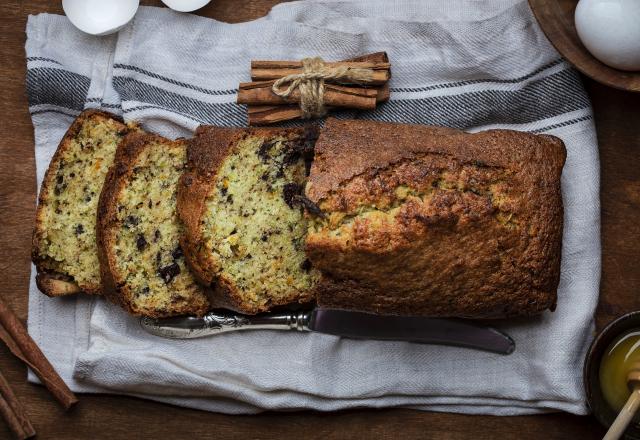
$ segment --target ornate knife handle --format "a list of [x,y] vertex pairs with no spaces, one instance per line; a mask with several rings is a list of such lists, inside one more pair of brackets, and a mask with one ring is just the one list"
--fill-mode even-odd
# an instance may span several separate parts
[[190,316],[155,319],[146,317],[140,318],[140,323],[144,330],[154,335],[174,339],[190,339],[214,335],[233,331],[266,329],[279,330],[286,330],[309,331],[310,311],[303,311],[282,313],[262,314],[252,316],[237,314],[230,312],[214,312],[208,313],[200,318]]

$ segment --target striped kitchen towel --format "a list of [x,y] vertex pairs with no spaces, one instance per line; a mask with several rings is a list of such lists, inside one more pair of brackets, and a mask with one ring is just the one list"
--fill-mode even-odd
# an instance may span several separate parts
[[507,321],[497,325],[516,339],[517,351],[508,357],[458,348],[405,343],[345,340],[329,335],[262,332],[221,335],[213,339],[168,341],[143,333],[136,320],[100,298],[48,298],[38,293],[32,279],[29,297],[29,330],[73,390],[128,394],[201,409],[231,413],[300,409],[334,410],[347,408],[400,406],[429,410],[506,415],[562,410],[582,415],[587,411],[581,381],[581,364],[593,332],[593,316],[598,297],[600,266],[598,152],[590,104],[576,72],[551,47],[534,22],[525,0],[480,1],[358,0],[324,0],[287,3],[276,7],[267,17],[248,23],[228,24],[158,8],[141,8],[134,21],[117,35],[100,38],[86,36],[73,28],[64,17],[43,14],[30,17],[27,28],[28,97],[35,130],[38,182],[56,146],[74,116],[87,107],[100,107],[142,122],[144,127],[170,137],[189,136],[199,124],[245,125],[245,109],[235,104],[235,90],[239,82],[248,80],[249,59],[294,59],[314,55],[338,59],[386,49],[392,61],[391,100],[370,113],[342,112],[339,117],[444,125],[472,131],[498,127],[553,134],[563,139],[569,151],[562,179],[565,219],[561,281],[557,310],[532,319]]

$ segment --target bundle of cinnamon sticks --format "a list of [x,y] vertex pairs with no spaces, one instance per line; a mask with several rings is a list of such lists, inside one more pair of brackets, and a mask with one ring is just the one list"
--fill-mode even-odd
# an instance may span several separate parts
[[[65,409],[69,409],[78,402],[77,398],[64,382],[46,358],[35,342],[29,335],[26,329],[12,310],[0,296],[0,338],[7,346],[12,353],[32,369],[45,386]],[[0,372],[0,413],[18,439],[25,439],[33,437],[36,433],[28,417],[25,409],[2,374]]]
[[[253,60],[251,64],[251,82],[240,83],[237,98],[237,104],[247,104],[248,122],[249,126],[260,125],[267,125],[303,117],[303,112],[300,106],[300,90],[295,90],[287,97],[278,96],[272,89],[274,82],[281,78],[303,72],[303,66],[301,61],[259,61]],[[327,79],[324,88],[324,103],[329,110],[335,108],[348,108],[362,110],[374,110],[379,103],[388,101],[390,95],[388,81],[391,75],[389,59],[385,52],[379,52],[336,62],[325,62],[326,67],[348,67],[356,69],[371,69],[371,79],[365,83],[356,84],[334,83]]]

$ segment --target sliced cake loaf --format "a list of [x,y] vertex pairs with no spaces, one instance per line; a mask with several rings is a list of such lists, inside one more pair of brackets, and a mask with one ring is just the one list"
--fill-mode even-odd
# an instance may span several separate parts
[[50,296],[57,296],[80,292],[95,294],[101,291],[100,276],[96,245],[95,225],[98,200],[108,168],[112,164],[118,142],[131,130],[116,116],[98,110],[87,110],[80,114],[67,131],[51,161],[41,186],[33,236],[32,259],[37,269],[37,285],[42,292]]
[[182,228],[176,213],[176,196],[178,181],[186,162],[186,140],[171,141],[152,134],[132,133],[124,138],[118,147],[114,163],[109,172],[99,200],[97,238],[100,264],[105,296],[135,315],[154,317],[165,317],[187,314],[202,315],[210,308],[202,287],[197,283],[185,263],[179,240]]
[[189,147],[188,167],[180,181],[178,193],[178,212],[185,225],[182,243],[188,262],[202,283],[213,288],[210,297],[211,306],[228,308],[250,314],[266,311],[277,305],[309,301],[313,298],[312,290],[320,276],[304,255],[304,238],[308,226],[304,211],[308,201],[303,195],[308,163],[312,157],[313,143],[317,135],[314,129],[234,129],[203,126],[199,128]]

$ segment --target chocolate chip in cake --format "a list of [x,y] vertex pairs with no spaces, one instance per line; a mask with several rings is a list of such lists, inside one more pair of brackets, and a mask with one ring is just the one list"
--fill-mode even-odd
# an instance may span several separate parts
[[179,246],[178,246],[172,251],[171,255],[174,260],[176,260],[183,256],[183,252],[181,247]]
[[75,233],[76,235],[80,235],[80,234],[84,233],[84,228],[82,224],[79,224],[75,226]]
[[288,166],[293,165],[298,162],[298,161],[301,157],[301,151],[293,147],[292,149],[286,152],[283,158],[282,162],[283,166]]
[[311,269],[312,265],[311,261],[308,259],[306,259],[301,263],[300,268],[305,271],[309,271]]
[[227,197],[227,203],[233,203],[233,197],[230,193]]
[[147,242],[143,234],[139,234],[136,241],[136,244],[138,251],[143,251],[147,246]]
[[180,272],[180,266],[175,262],[166,266],[159,268],[159,274],[166,284],[170,283]]
[[286,204],[291,208],[293,208],[295,204],[294,198],[301,193],[303,189],[301,185],[294,183],[286,183],[283,188],[283,197]]
[[159,230],[157,228],[154,233],[154,242],[156,242],[161,238],[161,234]]
[[294,203],[299,204],[304,207],[308,213],[323,218],[326,216],[317,205],[307,197],[303,195],[295,195],[294,198]]
[[151,199],[149,199],[148,204],[148,208],[151,209],[153,205],[153,203]]
[[258,150],[257,154],[264,163],[268,162],[270,158],[269,153],[272,147],[276,145],[277,141],[273,140],[271,141],[263,141],[259,149]]
[[138,217],[131,215],[130,215],[125,218],[124,225],[126,228],[130,228],[138,225],[140,220]]
[[228,191],[228,189],[224,186],[220,188],[220,193],[222,196],[226,196]]

